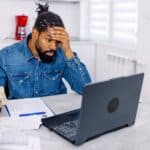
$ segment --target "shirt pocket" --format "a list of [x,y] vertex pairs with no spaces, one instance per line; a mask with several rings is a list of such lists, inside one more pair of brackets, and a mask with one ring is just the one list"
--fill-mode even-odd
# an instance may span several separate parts
[[10,78],[14,81],[21,84],[25,82],[25,81],[29,79],[30,75],[29,77],[29,73],[25,72],[22,72],[18,73],[11,73]]
[[43,92],[47,94],[49,93],[53,93],[53,94],[59,91],[60,89],[61,83],[63,72],[64,71],[57,70],[53,70],[55,71],[50,71],[44,72],[44,77],[43,88],[45,92]]
[[63,71],[59,71],[55,70],[56,71],[51,72],[53,71],[49,72],[45,72],[44,75],[44,77],[49,80],[53,80],[52,81],[60,79],[62,77]]
[[9,76],[9,84],[8,84],[10,91],[9,89],[9,94],[14,98],[23,98],[28,97],[32,95],[32,88],[30,80],[30,74],[26,72],[11,72]]

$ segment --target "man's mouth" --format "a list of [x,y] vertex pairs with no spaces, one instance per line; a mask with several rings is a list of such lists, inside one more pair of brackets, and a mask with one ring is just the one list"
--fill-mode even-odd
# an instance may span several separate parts
[[46,52],[46,55],[51,56],[55,55],[54,54],[54,52]]
[[45,52],[45,54],[49,56],[53,56],[55,52],[53,50]]

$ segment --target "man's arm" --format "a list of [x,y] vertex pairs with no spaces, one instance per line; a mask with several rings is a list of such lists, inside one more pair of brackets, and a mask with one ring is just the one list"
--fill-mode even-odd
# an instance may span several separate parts
[[68,33],[64,28],[60,27],[55,27],[50,31],[52,39],[60,42],[61,44],[61,48],[64,54],[66,62],[66,65],[64,73],[64,77],[69,83],[72,89],[77,92],[81,94],[83,93],[83,89],[86,84],[91,82],[91,80],[88,72],[84,64],[80,62],[79,58],[76,56],[74,54],[71,49],[70,44],[70,38]]
[[76,91],[77,93],[82,94],[83,92],[83,88],[84,88],[86,84],[91,83],[91,79],[89,74],[87,70],[85,65],[84,64],[80,62],[79,58],[76,56],[72,57],[74,58],[68,59],[66,57],[66,66],[64,72],[64,77],[70,85],[72,90]]

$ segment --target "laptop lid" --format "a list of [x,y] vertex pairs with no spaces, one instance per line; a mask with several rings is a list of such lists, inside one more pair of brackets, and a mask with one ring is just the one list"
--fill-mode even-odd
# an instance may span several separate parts
[[88,85],[85,87],[83,96],[81,109],[80,111],[79,126],[76,138],[75,144],[78,145],[85,142],[88,139],[92,138],[96,136],[123,126],[130,125],[134,124],[137,110],[138,103],[142,85],[144,74],[142,73],[125,77],[122,77],[106,81],[92,84]]

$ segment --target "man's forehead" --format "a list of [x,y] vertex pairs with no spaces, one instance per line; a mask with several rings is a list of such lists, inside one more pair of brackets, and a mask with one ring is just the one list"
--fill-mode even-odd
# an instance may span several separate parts
[[48,29],[46,31],[49,33],[51,33],[52,30],[53,32],[54,28],[55,27],[48,27]]
[[50,27],[43,33],[47,36],[51,36],[51,34],[54,29],[55,28]]

